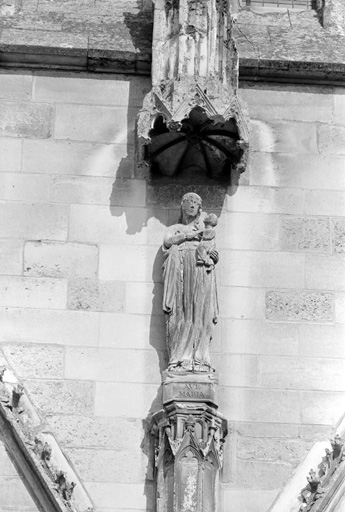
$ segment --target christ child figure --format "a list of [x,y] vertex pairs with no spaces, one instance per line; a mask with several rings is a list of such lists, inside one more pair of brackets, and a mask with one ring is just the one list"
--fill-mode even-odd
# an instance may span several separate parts
[[204,225],[205,227],[202,233],[202,237],[196,249],[197,264],[201,264],[207,267],[207,272],[210,272],[214,267],[214,262],[209,254],[215,247],[215,237],[216,233],[214,228],[218,222],[218,217],[212,213],[207,215],[204,219]]

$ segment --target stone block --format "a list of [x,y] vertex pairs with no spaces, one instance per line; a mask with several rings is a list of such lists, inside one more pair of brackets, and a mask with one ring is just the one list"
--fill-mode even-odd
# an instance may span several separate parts
[[112,207],[123,206],[141,207],[146,205],[146,180],[132,179],[127,179],[119,178],[114,182],[112,191],[110,199],[110,204]]
[[294,439],[299,437],[299,426],[295,425],[287,424],[261,423],[241,423],[236,425],[236,431],[241,437],[258,438],[264,438],[265,440],[270,438],[285,439]]
[[345,253],[345,218],[332,218],[331,221],[331,227],[332,245],[332,249],[334,253]]
[[303,287],[304,283],[305,260],[304,255],[298,254],[263,252],[252,251],[248,252],[244,251],[229,251],[223,250],[221,253],[220,265],[221,263],[221,284],[229,286],[266,287],[298,288]]
[[344,366],[344,361],[330,358],[323,359],[312,357],[286,357],[262,356],[260,359],[260,368],[261,386],[270,388],[297,389],[309,390],[332,391],[345,391]]
[[82,105],[71,105],[57,104],[55,118],[54,135],[55,139],[65,139],[79,141],[84,141],[105,142],[117,144],[134,143],[134,132],[137,109],[120,107],[113,107]]
[[256,250],[260,251],[264,248],[268,251],[280,250],[279,243],[279,220],[278,216],[266,214],[254,213],[245,213],[236,212],[223,215],[219,218],[217,229],[217,246],[220,248],[247,250]]
[[345,175],[343,171],[345,164],[345,157],[340,155],[315,155],[291,154],[287,153],[283,154],[261,153],[257,152],[251,154],[247,171],[250,176],[250,185],[291,188],[292,187],[309,189],[330,190],[345,190]]
[[334,294],[325,292],[306,292],[284,291],[276,290],[266,292],[266,317],[271,320],[276,321],[296,321],[298,322],[309,321],[321,323],[334,321]]
[[46,203],[50,201],[50,180],[49,176],[41,175],[35,175],[19,173],[20,174],[6,173],[0,173],[0,199],[12,201],[37,202]]
[[142,244],[161,245],[168,222],[168,211],[139,208],[111,208],[104,206],[71,205],[69,236],[69,240],[88,243],[121,244]]
[[237,468],[236,483],[241,486],[247,488],[257,488],[263,490],[268,490],[281,489],[293,473],[294,466],[292,464],[272,462],[256,461],[247,461],[237,460]]
[[154,504],[153,499],[154,499],[153,486],[148,484],[145,485],[145,491],[143,488],[143,484],[117,483],[109,483],[83,482],[86,488],[97,507],[103,507],[108,508],[112,506],[115,502],[120,510],[135,509],[148,510],[152,509]]
[[330,425],[327,426],[323,425],[319,425],[299,425],[299,437],[305,440],[312,441],[313,443],[318,442],[323,442],[327,439],[331,439],[334,434],[334,427]]
[[345,192],[341,190],[335,190],[331,191],[325,190],[310,190],[306,192],[306,203],[305,201],[307,215],[324,215],[345,216]]
[[163,314],[162,304],[163,296],[163,286],[160,282],[153,285],[148,283],[136,282],[135,283],[127,282],[126,285],[126,313],[135,314]]
[[330,252],[330,237],[329,222],[328,218],[322,217],[305,217],[283,216],[281,219],[281,226],[280,237],[281,249],[286,251],[321,252]]
[[0,136],[35,138],[44,139],[50,137],[52,132],[52,117],[53,113],[51,105],[40,103],[3,102],[1,105],[1,110],[2,114],[0,120]]
[[232,354],[230,355],[220,354],[212,357],[212,361],[219,375],[219,380],[220,384],[225,386],[256,387],[259,383],[259,359],[254,355]]
[[334,97],[334,122],[337,124],[345,126],[345,96],[342,90],[338,94],[336,90],[335,92]]
[[75,12],[79,9],[91,10],[94,6],[94,2],[91,0],[54,0],[53,4],[50,0],[40,0],[38,8],[40,12],[48,11],[49,12],[60,12],[71,13]]
[[93,383],[84,381],[62,380],[40,380],[25,380],[24,384],[36,407],[40,409],[45,414],[82,414],[89,415],[93,413],[94,403],[94,387]]
[[0,478],[2,477],[17,476],[18,474],[14,465],[9,456],[7,451],[6,450],[4,445],[3,445],[0,440]]
[[304,459],[313,444],[312,440],[306,441],[303,439],[271,438],[243,438],[239,437],[237,443],[237,454],[238,458],[243,460],[266,461],[288,463],[296,463]]
[[1,342],[38,343],[83,346],[95,346],[98,342],[99,320],[99,314],[90,312],[57,310],[9,308],[6,304],[6,308],[0,308]]
[[9,275],[21,275],[23,271],[23,242],[19,240],[8,240],[0,240],[0,274]]
[[165,340],[166,333],[165,318],[161,315],[137,315],[104,313],[100,313],[100,323],[99,346],[103,347],[137,349],[147,349],[152,346],[157,350],[161,351],[166,349]]
[[300,214],[304,213],[306,191],[299,189],[285,189],[269,187],[252,186],[240,185],[233,195],[227,195],[227,210],[232,212],[273,213]]
[[[305,85],[297,90],[292,90],[287,86],[276,88],[270,84],[268,89],[266,83],[263,87],[256,83],[254,87],[246,88],[240,86],[240,97],[244,99],[248,105],[250,117],[255,119],[274,120],[282,120],[322,122],[332,122],[333,118],[333,105],[332,96],[327,88],[317,88],[305,86]],[[314,108],[317,102],[318,108]]]
[[159,361],[158,354],[152,350],[130,350],[122,349],[118,350],[109,348],[85,348],[69,347],[66,349],[65,370],[65,378],[71,379],[119,382],[160,383],[161,379],[159,368]]
[[229,510],[232,508],[238,512],[262,512],[268,510],[273,502],[278,492],[276,491],[251,490],[247,488],[243,489],[224,489],[222,503],[223,501],[224,510]]
[[99,75],[92,78],[88,77],[79,78],[59,77],[35,76],[34,80],[33,99],[39,101],[70,103],[77,103],[95,105],[107,105],[129,107],[137,106],[141,108],[144,96],[151,89],[150,80],[146,77],[118,77],[113,75],[112,79],[100,79]]
[[36,378],[59,379],[63,377],[64,369],[64,347],[58,346],[34,345],[19,345],[3,345],[3,350],[6,358],[18,377],[32,379]]
[[[125,418],[145,418],[150,413],[158,411],[162,406],[161,390],[157,386],[157,384],[118,383],[110,382],[97,382],[95,394],[95,412],[96,416],[104,417]],[[116,401],[108,399],[115,396],[117,397]]]
[[218,287],[219,299],[219,304],[221,305],[220,316],[222,318],[255,319],[264,319],[265,313],[265,291],[262,289],[239,287],[228,287],[223,286]]
[[0,203],[0,217],[2,221],[0,224],[0,238],[45,239],[66,240],[67,236],[68,218],[69,211],[67,205],[40,204],[18,203]]
[[74,448],[68,450],[68,455],[81,478],[85,481],[93,482],[114,483],[127,483],[127,484],[144,482],[145,478],[147,462],[147,457],[143,454],[138,445],[137,447],[132,446],[131,451],[121,450],[110,450]]
[[63,309],[66,307],[67,287],[67,283],[61,280],[45,279],[12,276],[14,277],[0,276],[0,307],[20,307],[56,309]]
[[325,357],[340,358],[345,358],[345,347],[344,343],[345,335],[345,325],[338,324],[332,325],[301,325],[299,327],[299,352],[301,356]]
[[[130,281],[159,282],[163,281],[162,272],[162,266],[164,261],[164,257],[161,249],[154,246],[149,246],[127,245],[117,244],[119,245],[104,245],[100,246],[99,266],[99,275],[100,279],[107,280]],[[153,261],[155,263],[152,268]]]
[[67,305],[69,309],[95,311],[121,311],[124,309],[125,299],[125,286],[123,282],[107,281],[99,281],[94,279],[82,278],[76,278],[70,280],[68,284],[68,300]]
[[[345,254],[321,255],[314,255],[308,254],[306,257],[306,287],[310,289],[336,290],[345,291]],[[345,251],[345,234],[343,234],[344,242],[344,253]]]
[[335,295],[335,321],[338,323],[345,323],[345,293],[341,292],[336,292]]
[[204,185],[170,184],[163,184],[159,182],[155,183],[151,181],[151,183],[148,187],[148,203],[156,207],[169,208],[174,208],[181,203],[181,199],[184,194],[188,192],[194,192],[198,194],[202,197],[203,205],[203,209],[216,209],[221,210],[226,200],[227,189],[226,185]]
[[13,101],[29,100],[31,97],[33,79],[32,75],[28,74],[15,74],[6,72],[2,72],[0,75],[0,99],[5,100],[15,100]]
[[115,418],[95,417],[91,417],[76,415],[63,415],[56,415],[48,416],[47,420],[52,430],[59,440],[64,446],[82,449],[92,448],[93,449],[107,449],[133,451],[133,447],[140,447],[144,433],[141,419]]
[[20,172],[21,168],[22,150],[22,140],[6,138],[0,138],[0,172],[4,172],[15,173]]
[[78,277],[95,278],[97,274],[98,264],[98,250],[97,246],[84,244],[72,243],[66,243],[43,241],[25,242],[24,253],[24,273],[28,276],[63,278],[69,278]]
[[320,124],[318,127],[318,145],[320,153],[335,155],[345,155],[345,127],[341,126],[335,126]]
[[134,167],[134,162],[127,159],[129,151],[126,144],[103,144],[88,142],[77,142],[61,140],[23,140],[23,172],[34,173],[43,173],[67,175],[101,176],[112,178],[121,171],[122,167],[130,168]]
[[0,483],[1,509],[5,512],[15,510],[22,510],[26,512],[37,512],[37,508],[25,486],[21,479],[17,476],[0,476]]
[[223,387],[219,389],[219,395],[220,399],[219,408],[223,415],[230,421],[236,421],[266,423],[300,423],[300,407],[299,392],[287,390],[251,389],[247,388]]
[[302,153],[317,153],[317,138],[316,123],[304,123],[281,121],[271,121],[251,120],[251,150],[256,151],[280,153],[291,153],[295,154]]
[[301,422],[306,424],[329,425],[334,426],[342,415],[343,411],[345,395],[344,393],[318,392],[306,392],[301,393]]
[[292,355],[298,355],[298,327],[292,324],[279,324],[269,323],[265,321],[245,320],[231,320],[227,319],[222,321],[222,351],[226,353],[261,354]]
[[50,179],[51,193],[50,198],[53,203],[84,204],[94,204],[109,205],[109,196],[114,180],[113,178],[82,176],[64,176],[59,175],[55,176],[51,176]]

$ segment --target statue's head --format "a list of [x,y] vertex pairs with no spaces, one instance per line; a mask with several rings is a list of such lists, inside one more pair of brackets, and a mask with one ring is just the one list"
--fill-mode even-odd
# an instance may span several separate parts
[[182,214],[184,213],[189,216],[191,217],[195,217],[200,215],[202,208],[202,201],[201,197],[197,194],[192,192],[186,194],[182,197],[181,206]]

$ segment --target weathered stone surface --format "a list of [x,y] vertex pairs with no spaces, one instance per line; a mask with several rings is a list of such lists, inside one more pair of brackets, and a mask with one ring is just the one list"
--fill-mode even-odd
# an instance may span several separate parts
[[299,288],[304,286],[304,255],[284,253],[257,252],[253,251],[248,252],[244,251],[229,251],[223,250],[221,261],[221,283],[227,286],[270,287]]
[[337,89],[335,92],[334,99],[334,109],[335,111],[334,120],[336,124],[344,126],[345,124],[345,99],[344,90],[345,89],[341,88],[338,93]]
[[321,153],[330,154],[345,155],[345,127],[335,126],[320,124],[318,127],[318,146]]
[[289,324],[280,324],[268,323],[264,321],[246,320],[231,320],[227,319],[222,321],[222,351],[226,353],[270,354],[285,355],[298,355],[298,331],[297,326]]
[[93,383],[84,381],[62,380],[41,380],[28,380],[24,381],[26,387],[32,399],[37,407],[42,410],[44,414],[83,414],[87,415],[93,413],[94,403],[94,388]]
[[303,459],[313,444],[312,440],[306,441],[303,439],[271,438],[245,438],[239,437],[237,443],[237,456],[243,460],[258,460],[288,463],[296,463]]
[[338,253],[345,253],[345,218],[335,218],[331,220],[332,245],[333,252]]
[[345,293],[341,292],[336,292],[335,297],[335,318],[336,322],[343,323],[345,323]]
[[126,313],[137,314],[163,314],[162,308],[163,288],[162,283],[156,283],[153,288],[152,283],[147,283],[135,282],[137,283],[126,282]]
[[35,76],[33,98],[36,101],[91,104],[121,106],[127,107],[128,105],[141,107],[144,96],[148,91],[150,87],[150,81],[147,77],[114,76],[108,80],[101,76],[95,76],[91,77],[87,76],[80,78],[61,77]]
[[301,217],[283,216],[281,220],[281,234],[280,232],[281,246],[282,250],[293,251],[329,252],[330,252],[330,241],[329,222],[327,218],[323,217]]
[[135,118],[137,110],[133,108],[96,106],[94,105],[69,105],[57,104],[56,109],[54,131],[54,135],[56,139],[65,139],[77,141],[104,142],[119,144],[123,144],[127,141],[131,144],[134,140],[134,132]]
[[272,213],[277,213],[300,214],[304,213],[305,197],[305,191],[298,189],[282,189],[270,187],[246,186],[241,184],[237,189],[234,195],[227,195],[227,211],[234,212],[249,212]]
[[236,483],[241,486],[246,488],[273,489],[280,489],[292,474],[294,466],[292,464],[284,463],[257,461],[247,461],[237,460],[237,470]]
[[160,378],[158,354],[154,351],[150,350],[127,350],[123,349],[119,350],[108,348],[81,348],[71,347],[66,349],[65,368],[65,378],[70,379],[121,382],[125,382],[160,383]]
[[219,301],[222,306],[220,314],[222,318],[228,318],[263,319],[265,308],[264,290],[260,289],[240,287],[231,287],[219,286]]
[[266,315],[268,319],[278,321],[304,321],[325,322],[334,321],[334,294],[325,292],[310,292],[266,291]]
[[[149,413],[155,412],[161,408],[161,393],[159,389],[157,392],[157,384],[149,384],[102,382],[97,382],[95,392],[95,416],[119,418],[144,418]],[[109,400],[109,396],[116,396],[118,401]]]
[[[306,285],[308,289],[341,290],[345,291],[345,255],[341,254],[329,255],[312,255],[308,254],[306,258]],[[345,251],[345,234],[343,231],[341,235],[344,241],[344,253]]]
[[44,139],[51,137],[52,121],[52,108],[49,104],[37,103],[4,102],[1,104],[0,135],[1,136],[37,138]]
[[236,431],[241,437],[246,438],[259,438],[268,439],[272,438],[281,439],[292,439],[294,440],[299,437],[299,428],[297,425],[285,424],[263,423],[256,423],[241,423],[236,425]]
[[9,476],[7,477],[0,477],[0,484],[1,506],[4,507],[4,512],[8,512],[14,509],[15,510],[19,508],[28,512],[37,512],[38,510],[34,503],[25,486],[21,479],[17,476]]
[[168,220],[169,211],[167,210],[136,208],[126,207],[125,209],[120,207],[112,207],[109,213],[109,208],[104,206],[78,205],[71,205],[69,237],[70,241],[77,241],[87,243],[116,244],[146,244],[160,246],[162,241]]
[[0,217],[2,221],[0,224],[0,237],[6,238],[44,239],[66,240],[67,236],[68,214],[68,206],[64,205],[19,203],[4,203],[0,204]]
[[163,315],[134,315],[124,314],[100,313],[100,322],[99,345],[104,347],[121,348],[146,349],[152,346],[157,350],[163,351],[166,349],[165,340],[166,327]]
[[142,419],[130,419],[118,417],[113,419],[112,418],[92,417],[76,415],[53,415],[47,418],[49,424],[60,442],[65,446],[83,449],[90,448],[122,450],[132,451],[134,447],[140,446],[143,435]]
[[51,173],[51,174],[96,176],[113,177],[117,173],[129,171],[135,166],[131,159],[123,163],[126,158],[129,151],[126,144],[101,144],[89,142],[78,142],[59,140],[23,140],[23,171],[30,173]]
[[99,327],[99,314],[90,312],[76,311],[52,310],[33,308],[26,309],[18,308],[10,308],[7,303],[6,308],[0,308],[1,338],[2,342],[58,344],[65,345],[88,346],[93,346],[97,343],[97,339]]
[[101,476],[102,482],[115,483],[125,483],[129,484],[142,482],[145,475],[147,463],[147,458],[142,452],[139,447],[132,445],[132,451],[126,450],[113,450],[109,449],[105,450],[99,449],[69,449],[68,454],[81,477],[86,481],[91,482],[99,482]]
[[171,184],[152,184],[148,186],[148,203],[152,205],[167,208],[176,208],[176,206],[180,204],[181,198],[185,193],[192,192],[202,195],[203,205],[204,209],[210,208],[217,209],[222,209],[226,195],[226,187],[223,185],[190,185],[170,183]]
[[314,357],[292,358],[262,356],[260,360],[260,367],[261,385],[270,388],[323,390],[326,391],[345,391],[345,383],[343,375],[344,365],[344,360],[313,358]]
[[345,31],[344,27],[345,25],[345,13],[344,6],[342,2],[338,0],[327,0],[324,7],[323,12],[323,25],[331,34],[339,36],[345,36]]
[[0,279],[0,307],[25,307],[36,308],[63,309],[66,307],[67,283],[61,280],[45,279],[40,279],[34,278],[13,276],[13,277],[2,276]]
[[312,392],[305,392],[301,393],[301,413],[302,423],[309,424],[327,425],[334,426],[339,419],[339,411],[341,411],[344,403],[345,393],[316,392]]
[[30,99],[32,90],[33,78],[31,75],[23,74],[21,75],[3,72],[0,75],[0,98],[7,100],[15,100],[17,101]]
[[92,278],[96,277],[98,265],[98,246],[85,244],[36,241],[34,242],[26,242],[24,248],[24,274],[28,276],[63,278],[81,277]]
[[306,199],[305,203],[307,215],[324,215],[345,216],[345,192],[341,190],[328,191],[326,190],[310,190],[306,192]]
[[53,203],[86,204],[96,204],[109,205],[109,196],[114,180],[113,178],[77,176],[59,176],[50,176],[50,199]]
[[[162,282],[162,267],[164,258],[161,250],[154,246],[148,246],[125,245],[120,244],[116,245],[100,245],[99,268],[99,278],[102,280],[127,281]],[[152,262],[156,263],[152,270]]]
[[110,198],[110,204],[112,207],[123,206],[141,207],[146,205],[146,180],[128,179],[122,179],[120,178],[115,181]]
[[154,501],[153,503],[154,494],[152,485],[148,484],[145,485],[145,495],[143,492],[143,484],[117,483],[106,483],[86,482],[85,486],[92,496],[97,507],[103,507],[107,508],[117,503],[118,507],[123,510],[132,509],[149,510],[153,508]]
[[0,274],[9,275],[22,275],[23,269],[23,242],[19,240],[10,240],[0,240]]
[[19,378],[27,378],[31,379],[36,378],[46,378],[57,379],[63,377],[64,357],[64,348],[55,346],[33,345],[5,345],[3,348],[4,353],[11,366]]
[[49,176],[39,175],[30,175],[21,173],[15,174],[2,172],[4,173],[0,173],[0,198],[9,201],[42,202],[47,202],[50,198],[50,180]]
[[219,373],[220,377],[220,385],[229,386],[238,386],[243,387],[247,386],[252,387],[256,387],[259,382],[259,374],[260,370],[259,365],[259,361],[257,357],[253,355],[234,354],[226,355],[220,354],[222,355],[213,355],[212,362]]
[[0,476],[3,477],[13,476],[17,476],[17,472],[12,461],[11,461],[3,443],[0,440]]
[[251,151],[257,151],[281,153],[281,152],[290,153],[317,153],[317,135],[315,123],[301,123],[282,121],[271,121],[251,120]]
[[345,348],[343,340],[345,339],[345,326],[340,324],[330,325],[301,325],[299,327],[300,336],[299,334],[299,351],[301,356],[325,357],[341,358],[341,359],[345,358]]
[[254,490],[246,488],[244,492],[243,488],[238,489],[226,488],[223,491],[223,498],[224,507],[230,508],[232,507],[238,512],[256,512],[259,510],[268,510],[276,497],[277,491]]
[[22,142],[21,140],[6,138],[0,138],[0,172],[9,172],[13,173],[20,172],[21,167],[22,149]]
[[68,308],[72,309],[98,311],[121,311],[124,309],[125,297],[125,288],[124,283],[112,281],[101,281],[85,278],[74,278],[69,281],[68,290]]

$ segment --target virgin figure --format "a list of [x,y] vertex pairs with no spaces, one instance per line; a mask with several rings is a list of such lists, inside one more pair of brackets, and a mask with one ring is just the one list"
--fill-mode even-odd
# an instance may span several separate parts
[[[163,249],[166,259],[163,268],[164,281],[163,308],[166,315],[167,339],[167,344],[169,356],[169,370],[182,371],[211,371],[209,349],[214,325],[217,321],[218,306],[215,271],[213,265],[208,265],[198,257],[197,249],[203,235],[204,225],[200,215],[202,211],[202,202],[200,196],[194,193],[188,193],[183,196],[181,204],[181,216],[178,223],[168,228],[164,240]],[[214,263],[218,263],[218,253],[214,246],[210,249],[209,256]]]

